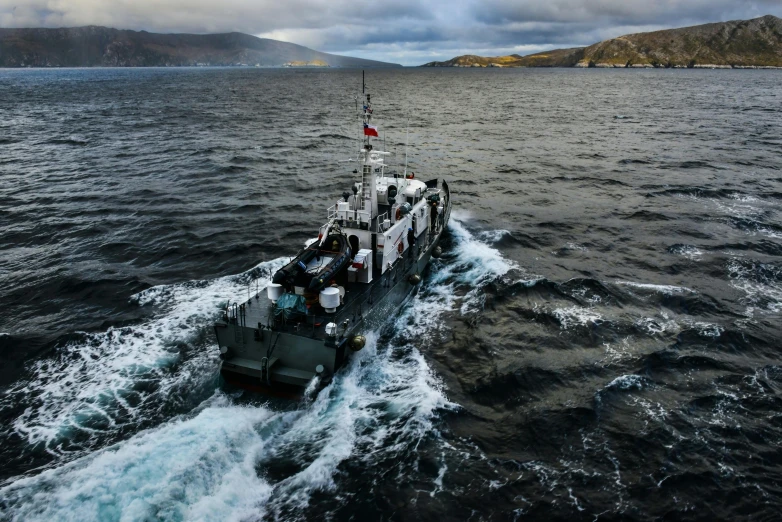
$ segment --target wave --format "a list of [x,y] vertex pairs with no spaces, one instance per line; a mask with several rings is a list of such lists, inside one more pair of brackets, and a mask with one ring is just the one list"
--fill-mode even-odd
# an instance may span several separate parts
[[633,374],[631,375],[623,375],[614,379],[605,386],[602,391],[615,390],[615,391],[636,389],[640,390],[649,385],[648,382],[643,376]]
[[0,498],[14,520],[107,520],[159,518],[168,519],[239,520],[262,518],[287,518],[308,508],[313,493],[335,490],[338,466],[351,455],[370,464],[385,453],[395,453],[401,446],[412,446],[432,430],[432,419],[437,409],[452,407],[420,354],[410,350],[403,360],[395,360],[390,349],[378,351],[376,336],[370,338],[367,346],[312,403],[291,411],[275,411],[266,406],[240,406],[219,391],[191,415],[177,418],[125,441],[34,477],[20,479],[0,491]]
[[662,313],[661,312],[660,317],[645,317],[637,319],[634,323],[634,327],[640,332],[649,336],[657,336],[668,333],[675,333],[679,331],[679,324],[675,321],[669,318],[668,314]]
[[642,211],[638,211],[631,214],[622,216],[623,219],[635,220],[639,220],[644,222],[655,221],[667,221],[671,220],[671,218],[661,213],[643,210]]
[[692,199],[735,199],[744,193],[733,189],[715,189],[692,186],[684,186],[675,188],[668,188],[655,192],[646,194],[646,197],[667,196]]
[[599,325],[604,321],[602,316],[594,310],[582,307],[573,306],[565,308],[558,308],[553,310],[552,314],[558,321],[562,329],[567,330],[574,327],[585,327],[591,324],[595,325]]
[[594,305],[599,303],[606,304],[619,304],[623,301],[621,294],[602,282],[591,278],[574,278],[558,285],[559,289],[566,295],[576,299],[581,303],[585,303]]
[[48,470],[35,477],[21,479],[0,492],[7,514],[15,520],[140,520],[157,518],[172,519],[219,519],[219,513],[227,519],[237,520],[257,512],[255,506],[270,495],[270,487],[255,474],[255,462],[265,442],[256,429],[259,425],[272,423],[276,416],[267,409],[232,407],[225,398],[217,397],[199,413],[188,419],[180,419],[141,434],[122,444],[106,449],[57,469]]
[[234,174],[242,172],[248,170],[249,167],[240,165],[229,165],[225,166],[217,167],[217,173],[222,174]]
[[529,366],[531,367],[523,367],[507,373],[494,372],[490,375],[479,378],[470,390],[470,397],[481,405],[502,405],[511,402],[529,402],[533,400],[538,400],[555,389],[567,386],[567,376],[561,372],[539,367]]
[[86,146],[90,143],[88,140],[76,138],[54,138],[56,139],[51,139],[41,142],[41,144],[66,145],[75,146]]
[[667,251],[672,254],[682,256],[692,261],[699,261],[703,253],[699,248],[693,245],[679,244],[675,244],[668,247]]
[[552,251],[552,254],[557,256],[564,257],[570,256],[576,253],[581,253],[588,252],[590,248],[573,242],[569,242],[564,245],[556,250]]
[[782,256],[782,244],[766,239],[760,239],[756,241],[749,241],[734,243],[727,243],[715,245],[710,250],[719,251],[735,251],[739,252],[752,250],[762,254],[773,256]]
[[751,318],[756,312],[769,313],[777,313],[782,312],[782,268],[772,263],[764,263],[749,259],[733,259],[727,263],[728,278],[732,287],[743,292],[744,296],[742,300],[746,307],[745,315]]
[[754,219],[738,216],[733,216],[729,218],[730,223],[737,229],[747,232],[751,235],[760,234],[775,239],[782,239],[782,226],[771,223],[767,223]]
[[328,138],[335,139],[348,140],[348,141],[352,140],[356,140],[356,138],[334,133],[325,133],[327,134],[322,134],[317,137],[320,138]]
[[461,293],[462,295],[460,309],[462,316],[482,309],[485,302],[483,290],[484,286],[505,276],[513,270],[518,270],[518,266],[507,259],[496,249],[472,235],[464,224],[465,216],[454,211],[449,224],[449,230],[454,239],[454,249],[446,255],[451,262],[442,267],[434,275],[433,283],[436,283],[437,292],[444,301],[453,303]]
[[319,149],[326,145],[326,144],[323,140],[319,140],[314,142],[308,143],[301,145],[295,146],[295,148],[302,150],[314,150]]
[[629,286],[641,290],[668,295],[690,293],[695,293],[694,290],[684,287],[672,285],[664,285],[623,281],[619,280],[614,283],[618,285]]
[[217,363],[216,353],[197,349],[203,344],[202,333],[226,303],[246,296],[248,278],[262,271],[269,273],[286,262],[287,257],[260,264],[252,270],[236,276],[153,287],[133,296],[131,300],[142,306],[152,306],[162,310],[149,321],[136,325],[109,328],[106,332],[76,334],[78,338],[58,348],[55,356],[36,361],[28,370],[29,376],[13,384],[0,399],[0,410],[12,410],[18,403],[29,406],[7,428],[31,446],[44,451],[56,458],[77,456],[138,425],[159,421],[160,412],[183,401],[196,390],[215,379]]
[[682,286],[645,283],[617,280],[614,284],[626,288],[625,297],[634,301],[640,305],[648,306],[652,302],[674,313],[686,316],[716,316],[733,315],[725,305],[710,295],[700,293],[695,290]]

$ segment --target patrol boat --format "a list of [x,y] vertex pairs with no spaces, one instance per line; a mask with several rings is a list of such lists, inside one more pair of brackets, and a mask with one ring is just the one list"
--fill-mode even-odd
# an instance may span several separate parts
[[374,149],[372,137],[378,137],[370,95],[363,84],[359,119],[363,136],[358,157],[361,177],[327,212],[327,221],[319,230],[317,239],[311,240],[289,263],[274,274],[265,291],[258,289],[244,303],[229,303],[214,327],[220,352],[222,375],[228,383],[251,389],[300,390],[327,383],[352,353],[365,347],[367,332],[380,326],[398,311],[401,303],[416,290],[431,257],[439,257],[441,250],[438,244],[450,218],[451,198],[446,180],[421,181],[406,166],[400,175],[384,164],[389,152]]

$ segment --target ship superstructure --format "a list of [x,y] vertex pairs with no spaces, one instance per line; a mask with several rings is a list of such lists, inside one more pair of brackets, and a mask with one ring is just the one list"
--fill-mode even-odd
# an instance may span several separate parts
[[381,325],[416,288],[431,257],[439,255],[438,243],[449,219],[451,207],[449,187],[445,180],[420,181],[412,171],[393,172],[385,163],[388,152],[375,149],[372,138],[378,137],[370,93],[362,92],[359,114],[363,138],[359,152],[359,168],[352,172],[361,176],[327,211],[327,221],[320,227],[317,239],[312,240],[285,266],[275,273],[265,291],[258,291],[243,303],[229,303],[222,318],[214,324],[222,360],[221,374],[230,382],[247,387],[306,387],[318,382],[327,382],[353,351],[361,350],[365,343],[364,333]]

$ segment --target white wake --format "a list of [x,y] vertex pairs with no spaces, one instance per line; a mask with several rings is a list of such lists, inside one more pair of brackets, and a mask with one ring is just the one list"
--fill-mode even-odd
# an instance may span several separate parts
[[[450,225],[454,249],[432,267],[434,271],[420,293],[410,299],[391,325],[390,341],[381,341],[377,333],[369,333],[367,344],[316,398],[292,411],[276,411],[267,406],[243,406],[219,391],[189,414],[178,416],[110,447],[95,451],[57,468],[17,480],[0,490],[0,499],[13,520],[251,520],[263,518],[284,518],[307,507],[314,492],[338,489],[338,466],[348,458],[370,468],[377,459],[401,455],[414,450],[423,439],[437,436],[437,413],[459,407],[448,400],[443,385],[420,352],[430,330],[443,329],[445,313],[458,313],[480,302],[480,286],[507,273],[513,267],[497,251],[474,237],[457,218]],[[198,291],[172,288],[155,291],[173,302],[165,318],[143,327],[146,340],[117,345],[129,353],[122,356],[102,350],[96,354],[104,363],[84,363],[81,391],[51,391],[51,413],[25,415],[23,422],[45,418],[53,430],[90,401],[90,393],[127,387],[136,372],[130,371],[140,353],[149,367],[166,367],[165,343],[152,332],[203,327],[200,316],[209,316],[227,292],[241,293],[241,286],[229,278],[204,284]],[[293,471],[275,479],[264,472],[280,462],[289,463]],[[442,490],[444,476],[438,476],[432,490]],[[55,403],[70,406],[62,414],[56,413]],[[42,428],[40,437],[49,436]]]

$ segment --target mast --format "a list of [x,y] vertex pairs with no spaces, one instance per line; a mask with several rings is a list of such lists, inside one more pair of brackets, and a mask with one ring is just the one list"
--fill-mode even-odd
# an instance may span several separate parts
[[372,114],[371,99],[371,95],[366,92],[366,86],[364,82],[364,71],[362,71],[362,93],[364,98],[363,102],[363,118],[364,140],[363,147],[360,153],[362,161],[362,209],[371,211],[371,221],[378,215],[378,208],[376,178],[374,170],[374,163],[371,157],[372,145],[370,141],[371,134],[377,136],[377,129],[371,125]]
[[406,176],[407,174],[408,160],[408,155],[409,133],[409,117],[408,117],[406,129],[405,155],[404,175]]

